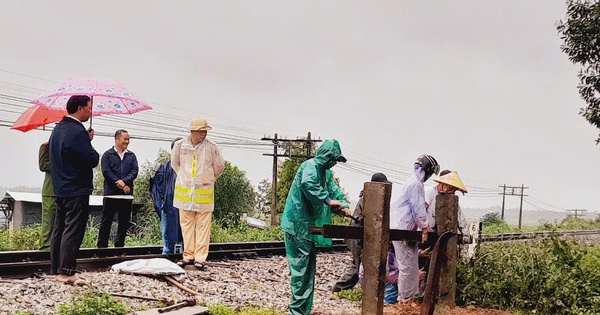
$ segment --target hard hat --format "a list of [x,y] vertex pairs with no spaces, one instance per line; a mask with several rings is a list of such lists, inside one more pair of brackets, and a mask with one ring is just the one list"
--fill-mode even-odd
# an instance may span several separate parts
[[464,193],[468,193],[464,185],[457,172],[451,172],[449,173],[444,175],[436,179],[433,180],[438,183],[442,183],[453,187]]
[[414,163],[421,165],[423,169],[425,172],[425,176],[424,181],[427,181],[432,175],[433,174],[439,174],[440,168],[439,164],[433,156],[425,154],[423,154],[416,159],[418,160]]

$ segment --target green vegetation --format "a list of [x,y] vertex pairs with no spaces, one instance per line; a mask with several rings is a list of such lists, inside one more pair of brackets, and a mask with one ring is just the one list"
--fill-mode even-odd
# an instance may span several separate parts
[[83,294],[78,296],[74,296],[72,302],[67,304],[68,303],[61,304],[58,309],[58,315],[123,315],[127,314],[131,311],[128,306],[121,302],[116,300],[110,295],[106,293],[101,293],[91,288]]
[[351,301],[358,302],[362,300],[362,290],[359,288],[353,288],[355,289],[348,290],[344,290],[337,292],[334,293],[334,295],[340,298],[346,299]]
[[223,227],[219,222],[213,222],[211,229],[211,242],[215,243],[232,242],[259,241],[281,241],[284,239],[283,232],[279,227],[268,227],[264,229],[250,228],[244,221],[235,227]]
[[240,309],[233,309],[221,304],[218,304],[213,306],[209,306],[209,314],[212,315],[280,315],[285,313],[280,311],[273,308],[261,308],[252,306],[244,307]]
[[[600,130],[600,17],[600,1],[596,0],[566,0],[567,8],[566,19],[558,23],[557,28],[560,38],[563,42],[561,49],[568,57],[570,61],[580,67],[578,75],[579,79],[579,83],[577,86],[580,96],[587,106],[580,110],[580,114],[592,125]],[[600,144],[600,137],[596,139],[596,144]]]
[[600,217],[593,219],[586,219],[570,217],[565,218],[561,222],[549,223],[547,222],[537,226],[526,226],[521,229],[509,226],[505,221],[501,219],[500,215],[497,213],[489,213],[483,216],[481,220],[483,227],[482,234],[509,233],[530,232],[543,231],[563,231],[586,230],[600,230]]
[[574,241],[568,241],[554,237],[550,239],[536,240],[529,242],[482,243],[476,259],[460,262],[457,269],[458,303],[464,305],[473,304],[482,307],[499,308],[522,311],[534,311],[538,314],[600,314],[600,271],[597,267],[600,262],[600,246],[592,246]]

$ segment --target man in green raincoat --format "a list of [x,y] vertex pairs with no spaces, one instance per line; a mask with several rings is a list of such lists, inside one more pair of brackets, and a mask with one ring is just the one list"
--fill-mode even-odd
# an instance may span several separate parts
[[50,250],[52,230],[54,222],[54,214],[57,206],[54,194],[50,172],[50,167],[49,146],[47,141],[40,146],[39,153],[39,169],[45,174],[42,191],[42,217],[40,237],[40,250]]
[[280,227],[285,233],[285,239],[286,253],[291,274],[291,289],[292,293],[289,308],[289,315],[308,315],[312,307],[314,292],[314,278],[316,266],[316,251],[315,246],[332,246],[332,241],[328,238],[324,238],[320,235],[311,235],[308,231],[308,226],[321,226],[332,223],[331,207],[340,207],[347,216],[351,215],[348,203],[344,201],[344,196],[333,179],[333,175],[330,169],[338,162],[346,162],[346,158],[342,155],[338,140],[325,140],[318,149],[315,157],[304,162],[300,165],[288,194]]

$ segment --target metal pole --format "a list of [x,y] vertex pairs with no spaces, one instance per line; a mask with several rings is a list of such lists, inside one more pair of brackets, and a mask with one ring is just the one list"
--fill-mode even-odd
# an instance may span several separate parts
[[503,221],[504,219],[505,204],[506,188],[506,184],[504,184],[503,187],[503,191],[502,195],[503,195],[502,204],[502,208],[501,217]]
[[272,198],[271,211],[271,226],[277,226],[277,187],[278,167],[278,163],[277,156],[278,152],[277,133],[275,133],[273,142],[274,144],[273,168],[272,189],[273,194]]
[[522,221],[522,214],[523,202],[524,188],[524,184],[522,184],[521,189],[521,197],[519,213],[519,229],[521,229]]

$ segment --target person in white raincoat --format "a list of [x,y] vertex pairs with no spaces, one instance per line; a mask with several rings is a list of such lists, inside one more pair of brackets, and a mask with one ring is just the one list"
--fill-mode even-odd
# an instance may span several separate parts
[[[390,229],[413,230],[422,229],[423,233],[423,242],[427,242],[427,235],[429,228],[428,215],[425,208],[424,189],[423,183],[434,174],[438,174],[440,167],[436,160],[431,155],[420,155],[414,165],[414,172],[404,185],[399,198],[390,210]],[[398,301],[402,303],[407,303],[412,301],[415,296],[419,293],[419,283],[418,246],[417,242],[411,241],[393,241],[398,268]]]
[[190,124],[190,136],[176,142],[171,153],[171,164],[177,175],[175,185],[173,207],[180,209],[180,222],[184,245],[183,260],[179,261],[178,265],[182,266],[193,263],[196,267],[202,269],[208,254],[212,214],[214,207],[214,183],[224,170],[224,161],[217,146],[206,138],[207,131],[212,129],[204,119],[193,119]]

